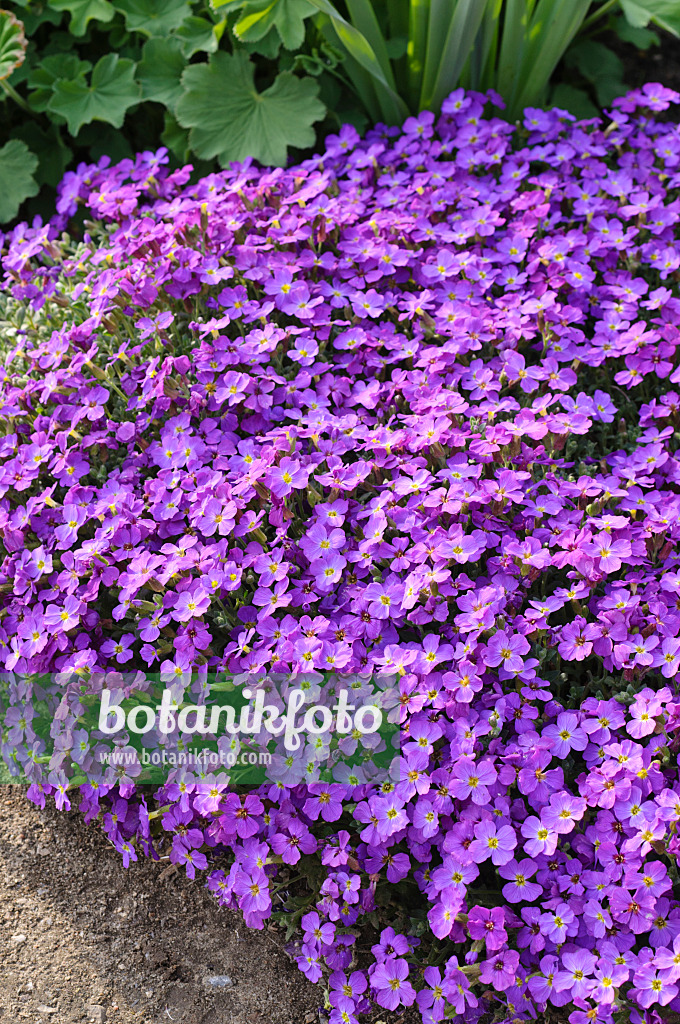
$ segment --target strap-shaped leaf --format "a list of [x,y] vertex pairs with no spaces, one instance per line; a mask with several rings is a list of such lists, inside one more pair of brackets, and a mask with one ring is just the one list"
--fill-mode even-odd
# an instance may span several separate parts
[[38,186],[33,176],[38,164],[38,157],[31,152],[25,143],[13,138],[0,149],[0,180],[2,184],[0,191],[0,223],[4,223],[15,217],[22,202],[26,199],[37,194]]
[[211,159],[217,157],[222,165],[252,157],[264,164],[284,165],[289,146],[304,148],[314,144],[315,134],[311,125],[325,115],[325,107],[317,97],[318,85],[311,77],[300,78],[290,72],[282,72],[267,90],[260,93],[255,89],[253,64],[246,53],[238,50],[234,55],[219,51],[211,57],[210,62],[188,66],[182,77],[183,94],[177,103],[176,116],[181,126],[191,129],[189,139],[192,150],[200,157]]
[[0,81],[7,78],[24,62],[27,43],[22,22],[17,19],[13,13],[2,9],[0,13]]
[[489,0],[457,0],[457,4],[449,0],[431,0],[428,33],[427,51],[419,105],[420,109],[438,109],[444,99],[456,86],[463,68],[469,59]]
[[504,94],[508,104],[508,115],[512,118],[518,117],[527,106],[532,106],[543,101],[548,82],[559,61],[581,26],[591,4],[591,0],[537,0],[532,6],[533,11],[525,27],[522,56],[519,62],[512,92]]
[[389,83],[378,59],[370,44],[363,34],[340,15],[330,0],[309,0],[319,11],[328,17],[338,38],[352,56],[375,80],[383,118],[392,123],[399,123],[408,116],[409,110],[405,103]]

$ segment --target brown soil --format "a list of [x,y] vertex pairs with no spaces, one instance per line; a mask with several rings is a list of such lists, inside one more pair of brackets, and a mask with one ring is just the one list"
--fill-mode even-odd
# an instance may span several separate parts
[[[157,863],[144,858],[124,870],[119,856],[96,825],[84,828],[79,814],[37,809],[25,799],[20,786],[0,786],[0,1023],[80,1024],[89,1021],[111,1024],[306,1024],[317,1021],[323,993],[309,984],[283,950],[279,930],[252,931],[244,927],[237,914],[220,907],[198,879],[189,881],[183,872],[163,877],[168,862]],[[216,989],[206,979],[225,974],[231,983]]]

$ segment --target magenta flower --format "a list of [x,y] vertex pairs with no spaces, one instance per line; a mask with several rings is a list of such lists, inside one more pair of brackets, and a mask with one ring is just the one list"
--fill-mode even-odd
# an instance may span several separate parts
[[481,963],[480,979],[483,983],[491,985],[495,991],[503,991],[509,988],[514,982],[519,963],[519,953],[514,950],[505,950],[496,954],[492,958]]

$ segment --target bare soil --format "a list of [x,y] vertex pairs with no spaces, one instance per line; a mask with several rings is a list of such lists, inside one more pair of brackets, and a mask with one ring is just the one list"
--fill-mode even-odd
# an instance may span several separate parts
[[[220,907],[198,879],[190,881],[183,872],[162,875],[168,865],[142,858],[127,870],[96,824],[84,828],[80,814],[38,809],[26,800],[22,787],[2,785],[0,789],[0,1024],[15,1024],[22,1021],[58,1024],[171,1024],[310,1024],[317,1021],[323,993],[307,982],[283,949],[281,933],[273,927],[260,933],[246,928],[235,913]],[[229,980],[218,988],[207,979],[225,975]]]

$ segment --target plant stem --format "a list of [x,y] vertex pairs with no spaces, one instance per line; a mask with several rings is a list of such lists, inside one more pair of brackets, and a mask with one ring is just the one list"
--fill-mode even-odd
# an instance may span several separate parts
[[582,23],[581,32],[587,30],[590,26],[592,24],[599,19],[619,2],[619,0],[608,0]]
[[26,112],[34,116],[37,114],[6,80],[0,80],[0,86],[4,92]]

